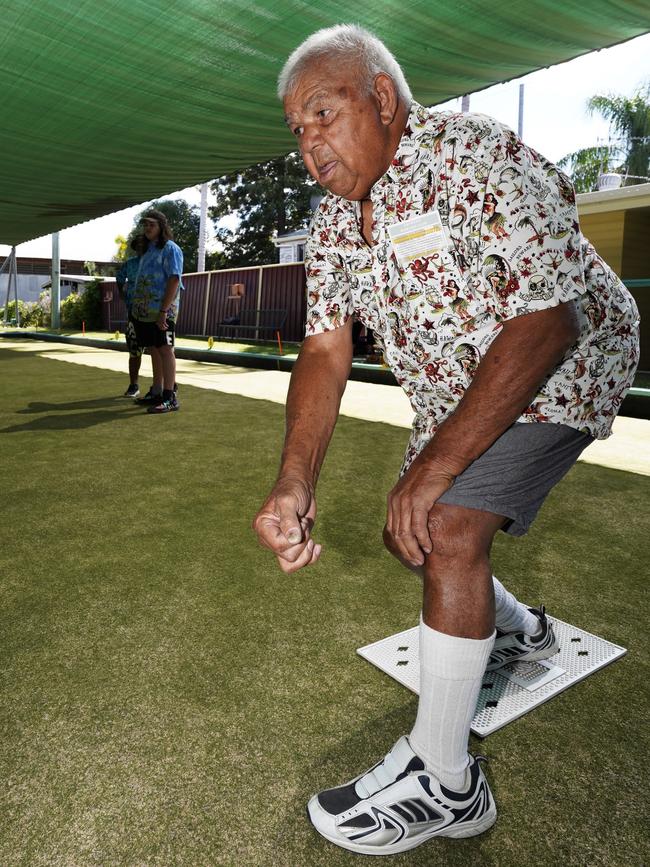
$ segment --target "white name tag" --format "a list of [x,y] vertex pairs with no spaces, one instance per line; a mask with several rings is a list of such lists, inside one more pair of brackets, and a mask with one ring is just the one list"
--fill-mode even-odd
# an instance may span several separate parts
[[433,210],[403,222],[388,226],[388,231],[393,249],[400,265],[404,268],[417,259],[424,258],[439,252],[448,246],[448,242],[438,211]]

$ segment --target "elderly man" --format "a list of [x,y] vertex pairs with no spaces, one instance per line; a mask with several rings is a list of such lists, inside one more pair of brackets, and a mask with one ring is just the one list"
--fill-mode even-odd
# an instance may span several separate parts
[[524,535],[547,494],[594,438],[606,438],[634,373],[638,352],[638,312],[626,289],[580,233],[573,191],[566,177],[504,127],[485,116],[438,113],[414,102],[400,67],[382,43],[361,28],[343,25],[315,33],[292,54],[278,80],[286,118],[309,171],[328,191],[311,226],[306,264],[309,296],[307,335],[293,374],[287,404],[287,432],[278,479],[253,524],[261,542],[274,552],[286,574],[317,562],[322,550],[311,535],[316,513],[315,487],[350,369],[352,316],[355,312],[383,344],[385,358],[410,399],[416,415],[399,482],[389,493],[384,542],[400,562],[423,576],[424,588],[420,635],[421,686],[416,724],[374,767],[349,782],[314,796],[308,805],[310,819],[320,833],[335,844],[365,854],[392,854],[410,849],[433,836],[466,837],[486,831],[496,820],[496,806],[477,760],[467,753],[469,730],[484,672],[511,660],[544,659],[559,649],[544,610],[524,607],[492,575],[489,554],[496,531]]

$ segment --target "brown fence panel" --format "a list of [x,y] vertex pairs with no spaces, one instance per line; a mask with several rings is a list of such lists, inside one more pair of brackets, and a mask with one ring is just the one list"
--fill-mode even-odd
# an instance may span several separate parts
[[[210,295],[207,320],[207,335],[216,335],[218,331],[218,325],[226,319],[237,316],[244,310],[256,308],[256,303],[259,274],[259,268],[243,268],[237,270],[217,271],[211,272]],[[244,296],[234,297],[228,297],[234,294],[232,288],[233,284],[244,284]]]
[[208,273],[189,274],[183,277],[183,283],[184,289],[181,294],[180,309],[177,325],[177,333],[184,335],[201,335],[203,331],[205,296],[208,280]]
[[264,309],[286,310],[288,315],[282,331],[283,340],[300,342],[304,339],[306,308],[306,283],[305,272],[303,263],[297,263],[274,267],[268,267],[264,269],[260,306]]
[[103,329],[110,332],[117,330],[124,330],[124,324],[127,318],[126,306],[119,295],[116,282],[110,281],[104,281],[101,288],[102,296],[102,319]]
[[[177,330],[179,335],[218,335],[220,324],[226,319],[240,315],[242,311],[257,309],[260,268],[253,267],[231,270],[206,272],[183,276],[184,290],[182,294]],[[287,318],[282,331],[283,340],[300,342],[304,337],[304,327],[306,311],[306,283],[303,263],[262,267],[262,281],[259,307],[263,309],[287,310]],[[104,282],[102,289],[102,298],[112,297],[102,303],[103,328],[108,331],[121,330],[126,319],[126,308],[119,295],[116,282]],[[233,284],[244,284],[244,295],[234,296]],[[203,326],[204,322],[206,290],[209,294],[205,333]]]

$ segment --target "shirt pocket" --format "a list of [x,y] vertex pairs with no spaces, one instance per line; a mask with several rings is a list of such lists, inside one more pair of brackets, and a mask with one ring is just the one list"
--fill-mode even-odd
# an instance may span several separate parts
[[465,326],[476,314],[476,301],[467,279],[459,266],[454,252],[446,248],[426,258],[409,264],[406,268],[400,270],[404,294],[413,318],[420,324],[427,323],[427,327],[434,328],[440,340],[450,340],[463,332]]

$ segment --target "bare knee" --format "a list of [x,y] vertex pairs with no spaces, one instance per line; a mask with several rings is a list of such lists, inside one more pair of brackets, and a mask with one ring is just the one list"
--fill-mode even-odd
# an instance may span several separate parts
[[429,514],[428,526],[432,547],[431,554],[427,557],[427,561],[443,563],[453,561],[473,563],[488,556],[494,535],[502,521],[500,517],[483,512],[455,506],[434,505]]

